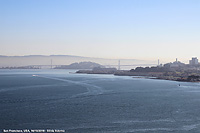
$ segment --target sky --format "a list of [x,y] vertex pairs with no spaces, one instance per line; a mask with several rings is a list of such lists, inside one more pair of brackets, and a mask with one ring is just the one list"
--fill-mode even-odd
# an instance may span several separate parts
[[175,60],[175,58],[182,60],[188,60],[192,57],[196,57],[200,58],[200,0],[0,0],[0,55],[5,55],[10,56],[17,55],[21,56],[26,55],[73,55],[91,57],[119,59],[136,59],[153,60],[157,59],[164,60]]

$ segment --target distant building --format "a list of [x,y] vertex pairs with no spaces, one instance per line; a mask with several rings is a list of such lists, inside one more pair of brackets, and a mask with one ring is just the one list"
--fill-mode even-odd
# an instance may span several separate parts
[[192,60],[189,60],[189,64],[193,66],[200,64],[198,62],[198,61],[197,57],[193,57]]
[[169,64],[171,68],[181,67],[185,65],[186,64],[179,62],[181,61],[178,61],[177,57],[175,62],[174,60],[174,62]]
[[160,60],[158,58],[158,63],[157,67],[164,67],[162,66],[164,65],[160,64]]

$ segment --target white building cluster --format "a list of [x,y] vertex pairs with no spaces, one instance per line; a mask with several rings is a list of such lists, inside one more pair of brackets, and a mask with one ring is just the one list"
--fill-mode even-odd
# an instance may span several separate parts
[[193,57],[190,61],[189,59],[189,64],[193,66],[200,64],[199,63],[197,57]]

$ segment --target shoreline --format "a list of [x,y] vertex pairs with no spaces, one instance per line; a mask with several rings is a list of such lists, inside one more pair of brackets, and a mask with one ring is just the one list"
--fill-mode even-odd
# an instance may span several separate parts
[[84,71],[80,71],[80,70],[74,73],[81,74],[104,74],[108,75],[121,76],[130,76],[128,77],[132,76],[130,77],[135,78],[152,79],[165,80],[173,81],[182,82],[187,82],[196,83],[200,82],[200,81],[191,80],[185,79],[187,78],[183,79],[183,77],[181,80],[181,77],[174,77],[172,76],[169,80],[169,77],[161,77],[161,75],[157,74],[159,75],[151,75],[150,77],[148,73],[141,73],[143,74],[135,73],[136,74],[130,73],[122,73],[124,74],[120,73],[111,73],[105,72],[107,73],[100,72]]

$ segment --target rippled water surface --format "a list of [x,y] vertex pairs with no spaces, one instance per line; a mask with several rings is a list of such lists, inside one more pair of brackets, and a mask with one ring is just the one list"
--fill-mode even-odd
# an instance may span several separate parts
[[28,129],[63,129],[67,132],[134,132],[139,133],[145,132],[147,133],[152,132],[165,133],[169,132],[182,133],[189,132],[200,133],[200,83],[184,83],[172,81],[149,79],[135,78],[123,76],[103,75],[74,74],[75,70],[0,70],[0,129]]

